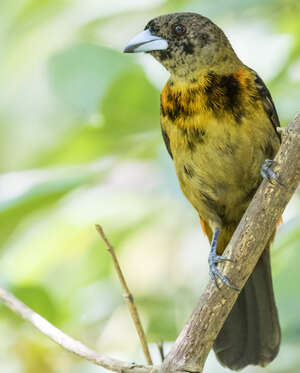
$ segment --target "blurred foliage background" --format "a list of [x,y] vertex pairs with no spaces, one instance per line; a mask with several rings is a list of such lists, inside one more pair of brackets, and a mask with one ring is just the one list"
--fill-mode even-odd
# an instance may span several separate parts
[[[300,0],[122,0],[2,0],[0,4],[0,223],[0,284],[10,290],[27,304],[63,330],[101,352],[130,361],[144,361],[109,255],[94,229],[94,223],[101,223],[115,247],[142,316],[153,354],[158,362],[156,340],[165,340],[166,350],[183,326],[207,281],[207,262],[208,244],[201,232],[196,213],[180,193],[171,161],[162,143],[159,124],[159,91],[169,75],[151,57],[146,55],[130,56],[121,54],[123,46],[152,18],[163,13],[187,10],[196,11],[211,18],[224,29],[242,60],[257,71],[267,83],[273,95],[283,125],[290,121],[300,107]],[[298,193],[289,204],[272,250],[274,280],[283,332],[282,348],[276,361],[265,369],[250,367],[245,372],[295,373],[300,371],[300,299],[299,292],[300,272],[298,268],[300,261],[300,199]],[[91,373],[105,371],[64,351],[0,304],[0,371],[6,373]],[[206,366],[206,373],[226,372],[211,353]]]

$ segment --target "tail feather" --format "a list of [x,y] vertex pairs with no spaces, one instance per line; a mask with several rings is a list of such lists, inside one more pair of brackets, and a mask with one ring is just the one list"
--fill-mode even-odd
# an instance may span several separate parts
[[221,364],[233,370],[239,370],[249,365],[256,365],[265,366],[275,358],[279,350],[281,335],[277,311],[274,298],[271,274],[270,259],[269,249],[263,253],[254,270],[240,294],[232,310],[224,324],[214,344],[214,349],[217,357]]

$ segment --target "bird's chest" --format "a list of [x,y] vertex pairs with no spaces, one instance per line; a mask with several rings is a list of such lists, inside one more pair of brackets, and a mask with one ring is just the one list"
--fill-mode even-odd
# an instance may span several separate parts
[[233,126],[227,123],[221,123],[213,120],[205,122],[198,118],[197,126],[186,129],[181,128],[168,120],[162,120],[162,128],[169,141],[169,147],[172,154],[177,175],[182,191],[202,217],[213,220],[218,216],[223,218],[227,216],[229,220],[228,212],[234,203],[243,205],[252,192],[256,188],[260,178],[260,167],[263,161],[263,154],[259,154],[256,150],[252,139],[239,130],[238,126]]

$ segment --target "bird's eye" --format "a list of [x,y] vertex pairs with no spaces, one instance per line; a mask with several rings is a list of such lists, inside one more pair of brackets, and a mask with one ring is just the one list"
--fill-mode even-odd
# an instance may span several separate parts
[[173,25],[173,31],[176,35],[180,36],[185,34],[186,32],[186,27],[184,25],[180,24],[177,24]]

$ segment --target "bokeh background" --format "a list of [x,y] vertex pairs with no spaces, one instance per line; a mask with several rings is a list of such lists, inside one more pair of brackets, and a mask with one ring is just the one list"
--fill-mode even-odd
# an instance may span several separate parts
[[[141,30],[151,18],[164,13],[186,10],[196,11],[211,18],[224,29],[242,60],[257,71],[267,83],[272,93],[283,125],[287,124],[300,108],[300,0],[197,0],[193,1],[159,0],[1,0],[0,5],[0,226],[0,285],[10,290],[27,304],[63,330],[101,352],[129,361],[144,362],[143,357],[109,256],[94,228],[94,223],[101,223],[116,249],[129,284],[137,302],[155,359],[159,361],[155,342],[163,339],[167,350],[185,323],[208,279],[207,266],[208,243],[201,233],[197,214],[180,193],[171,161],[164,147],[159,128],[159,92],[169,74],[148,55],[123,55],[121,51],[128,40]],[[300,371],[300,270],[300,197],[298,192],[287,207],[272,250],[274,280],[283,334],[282,346],[277,360],[265,369],[247,368],[246,373],[295,373]],[[105,371],[64,351],[1,305],[0,310],[0,372],[7,373],[92,373]],[[206,373],[226,373],[211,353],[205,369]]]

